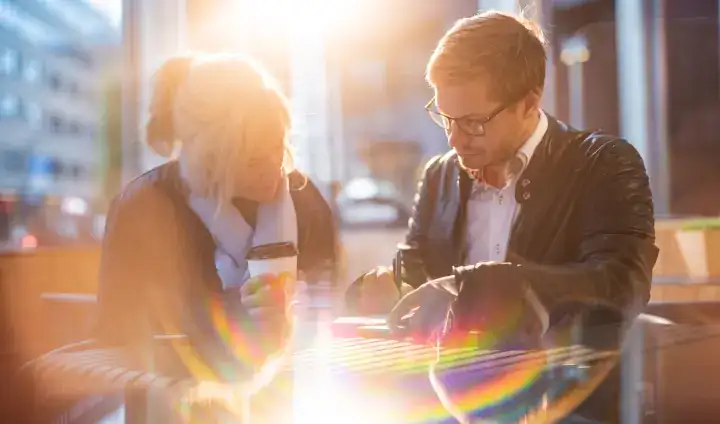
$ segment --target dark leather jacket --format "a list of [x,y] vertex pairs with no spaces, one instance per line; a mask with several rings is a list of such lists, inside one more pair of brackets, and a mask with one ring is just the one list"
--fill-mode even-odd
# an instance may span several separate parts
[[504,286],[523,283],[531,287],[550,314],[551,326],[570,314],[587,313],[587,322],[601,324],[609,319],[626,321],[639,313],[648,301],[652,271],[658,252],[654,242],[654,219],[652,198],[643,161],[635,148],[628,142],[606,134],[579,132],[549,116],[549,127],[517,185],[515,196],[521,207],[511,233],[506,264],[491,266],[458,266],[464,263],[466,207],[472,183],[467,174],[460,169],[456,154],[451,152],[430,160],[418,188],[406,242],[408,250],[404,254],[403,280],[416,287],[429,280],[456,273],[460,288],[458,312],[473,313],[481,281],[495,281]]
[[[98,317],[94,334],[102,343],[114,345],[145,346],[154,334],[185,334],[199,356],[216,358],[209,365],[236,362],[229,346],[217,332],[217,315],[237,324],[248,319],[240,303],[239,291],[223,291],[214,258],[216,247],[213,237],[186,202],[187,190],[180,177],[178,163],[172,161],[151,170],[129,183],[113,201],[108,215],[102,250],[98,294]],[[314,184],[295,171],[290,175],[291,193],[298,221],[298,268],[308,275],[334,267],[337,245],[337,235],[330,208]],[[253,208],[252,201],[236,205],[249,223],[253,223],[257,205]]]

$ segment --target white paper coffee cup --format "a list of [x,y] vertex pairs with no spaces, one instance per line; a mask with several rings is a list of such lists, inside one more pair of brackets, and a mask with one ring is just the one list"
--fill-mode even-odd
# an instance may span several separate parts
[[268,259],[260,259],[254,260],[252,259],[247,261],[249,275],[251,278],[266,274],[277,276],[282,274],[289,275],[294,281],[297,277],[297,256],[290,256],[292,257],[287,257]]
[[266,274],[277,276],[284,274],[289,275],[293,280],[297,278],[297,260],[298,252],[294,243],[290,242],[279,242],[256,246],[251,249],[246,256],[249,275],[251,278]]

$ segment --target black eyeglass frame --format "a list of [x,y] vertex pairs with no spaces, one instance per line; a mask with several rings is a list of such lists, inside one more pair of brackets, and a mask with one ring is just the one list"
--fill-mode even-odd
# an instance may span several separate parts
[[[486,134],[485,125],[510,106],[518,101],[518,100],[509,101],[500,105],[489,114],[487,116],[480,118],[476,118],[475,115],[467,115],[457,118],[453,118],[443,114],[433,108],[436,100],[434,96],[425,106],[425,109],[429,114],[431,118],[435,123],[446,131],[450,131],[453,121],[457,123],[457,127],[466,134],[470,136],[482,136]],[[465,126],[468,121],[478,121],[475,125],[479,126],[479,131],[474,131],[470,130]]]

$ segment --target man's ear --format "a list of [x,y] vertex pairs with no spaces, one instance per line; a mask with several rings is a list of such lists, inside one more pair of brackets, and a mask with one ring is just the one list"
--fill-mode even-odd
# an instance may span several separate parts
[[526,96],[523,104],[525,117],[528,118],[530,117],[540,109],[541,105],[542,91],[532,91]]

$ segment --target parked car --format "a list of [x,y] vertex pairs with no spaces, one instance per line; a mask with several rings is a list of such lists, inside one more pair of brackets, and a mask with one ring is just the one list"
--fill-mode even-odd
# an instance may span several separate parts
[[379,265],[389,266],[394,255],[398,244],[404,240],[410,214],[410,207],[398,200],[391,185],[386,183],[369,180],[356,180],[347,184],[337,199],[337,209],[345,260],[340,273],[341,285],[348,284],[370,269]]

